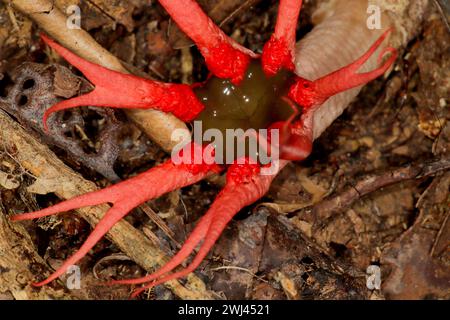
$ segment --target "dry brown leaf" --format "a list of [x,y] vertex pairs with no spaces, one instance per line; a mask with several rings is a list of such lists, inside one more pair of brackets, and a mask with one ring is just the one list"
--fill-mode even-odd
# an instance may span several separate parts
[[20,183],[17,178],[13,175],[0,171],[0,186],[1,186],[6,189],[11,190],[18,188],[20,185]]

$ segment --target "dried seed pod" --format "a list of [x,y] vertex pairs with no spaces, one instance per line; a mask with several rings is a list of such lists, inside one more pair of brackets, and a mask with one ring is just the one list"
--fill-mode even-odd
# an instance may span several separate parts
[[44,133],[42,118],[46,110],[59,101],[61,97],[66,98],[76,95],[79,91],[88,89],[89,84],[84,80],[76,76],[63,66],[55,65],[47,65],[32,63],[24,63],[15,70],[12,76],[13,84],[8,90],[6,97],[0,99],[0,107],[15,117],[24,126],[40,136],[45,141],[66,151],[70,157],[102,175],[111,181],[121,180],[114,171],[113,166],[119,151],[117,139],[119,130],[121,126],[112,110],[102,109],[95,109],[96,113],[104,120],[99,131],[97,141],[86,143],[85,139],[79,137],[84,135],[85,122],[79,109],[66,111],[49,120],[54,131],[49,135]]

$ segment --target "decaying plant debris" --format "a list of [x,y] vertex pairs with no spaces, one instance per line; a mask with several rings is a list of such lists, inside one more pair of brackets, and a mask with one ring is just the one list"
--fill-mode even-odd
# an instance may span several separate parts
[[[242,212],[227,230],[202,268],[183,285],[174,281],[144,297],[149,299],[194,298],[303,299],[447,298],[450,286],[449,243],[449,111],[449,33],[442,14],[432,2],[423,5],[418,27],[407,23],[403,34],[408,34],[400,62],[387,81],[381,80],[366,87],[346,113],[328,129],[316,144],[313,155],[303,163],[290,164],[277,179],[266,198],[259,205]],[[37,37],[38,28],[17,10],[21,1],[12,1],[13,6],[0,5],[0,107],[11,115],[0,114],[0,251],[16,248],[10,255],[0,259],[0,292],[4,298],[28,299],[47,298],[128,298],[129,290],[125,287],[101,287],[98,283],[112,277],[142,276],[161,263],[182,243],[195,221],[206,209],[217,192],[217,184],[204,182],[150,202],[146,212],[157,217],[162,230],[141,209],[116,226],[109,235],[80,265],[84,280],[81,290],[65,290],[61,284],[30,291],[29,281],[59,264],[78,247],[90,230],[84,219],[93,225],[104,212],[105,206],[79,210],[77,215],[69,214],[22,225],[12,225],[5,217],[9,214],[31,211],[59,201],[55,196],[66,198],[97,188],[90,180],[102,187],[120,177],[125,178],[163,161],[165,153],[119,112],[101,113],[95,109],[60,115],[69,125],[56,137],[48,137],[41,131],[40,114],[56,100],[90,88],[87,82],[53,60],[48,60]],[[87,14],[82,26],[100,43],[121,60],[134,73],[147,73],[155,78],[180,82],[200,79],[203,72],[198,54],[159,8],[145,5],[146,1],[93,1],[55,1],[62,10],[70,3],[78,3]],[[227,32],[257,50],[269,35],[276,10],[274,1],[208,1],[203,4]],[[382,290],[369,290],[366,286],[366,267],[380,264],[382,272]],[[305,32],[312,26],[309,17],[321,1],[306,2],[299,31]],[[24,84],[32,71],[39,91]],[[36,106],[33,114],[19,108],[29,104]],[[21,97],[28,88],[27,102],[21,105]],[[121,251],[131,260],[116,258]],[[72,169],[56,158],[54,152]],[[47,81],[53,85],[38,87]],[[27,264],[18,267],[19,259]]]
[[[89,139],[84,131],[85,123],[79,111],[67,113],[51,120],[51,125],[59,131],[45,134],[42,119],[44,113],[48,106],[57,102],[59,97],[68,98],[84,90],[81,86],[90,87],[85,81],[72,74],[67,68],[57,65],[49,65],[25,63],[15,70],[13,79],[14,85],[9,88],[8,95],[5,99],[0,100],[1,108],[18,119],[21,124],[29,130],[34,130],[43,137],[46,142],[67,151],[74,159],[80,161],[89,168],[101,174],[110,181],[118,181],[120,177],[114,172],[113,165],[118,156],[118,135],[120,131],[120,125],[112,111],[94,110],[100,118],[96,124],[100,129],[97,146]],[[49,86],[54,88],[53,92],[48,91]],[[82,139],[76,139],[77,135]]]

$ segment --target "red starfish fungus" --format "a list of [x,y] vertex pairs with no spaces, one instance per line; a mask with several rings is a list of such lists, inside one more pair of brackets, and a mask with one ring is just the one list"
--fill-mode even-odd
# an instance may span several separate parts
[[[370,72],[359,74],[358,70],[376,50],[391,31],[386,31],[363,56],[351,64],[315,81],[305,80],[285,71],[293,69],[293,50],[295,42],[295,30],[302,1],[281,0],[275,33],[264,48],[262,59],[262,76],[257,76],[259,68],[250,59],[256,59],[257,55],[235,43],[216,26],[193,0],[174,1],[159,0],[182,30],[196,43],[204,57],[207,65],[214,76],[202,85],[195,85],[196,89],[185,85],[166,84],[112,71],[84,60],[44,36],[43,40],[85,75],[95,85],[95,89],[88,94],[58,103],[47,111],[44,120],[56,111],[83,105],[125,108],[153,108],[172,113],[183,121],[190,121],[198,117],[209,120],[210,127],[219,126],[221,121],[235,128],[240,122],[234,121],[247,111],[245,102],[257,100],[256,111],[267,115],[257,126],[281,130],[281,160],[277,160],[280,169],[290,160],[303,160],[309,155],[312,146],[314,113],[318,106],[333,95],[368,82],[383,74],[396,60],[396,50],[390,47],[381,52],[380,59],[387,50],[392,56],[377,69]],[[201,162],[194,164],[179,164],[173,159],[133,178],[102,190],[79,196],[43,210],[26,214],[13,216],[12,220],[34,219],[82,207],[108,203],[112,206],[77,253],[72,256],[50,277],[36,285],[44,285],[60,276],[69,266],[80,260],[113,225],[135,207],[149,200],[171,191],[197,182],[212,172],[219,172],[226,166],[215,163],[211,152],[205,152],[206,147],[191,143],[191,156],[199,155]],[[267,175],[260,174],[262,166],[246,157],[242,163],[237,160],[228,165],[226,184],[206,214],[202,217],[182,248],[169,262],[156,272],[140,279],[119,280],[112,283],[130,284],[149,283],[134,293],[137,294],[145,289],[172,279],[184,277],[195,269],[206,256],[228,223],[238,211],[256,201],[266,193],[277,171]],[[259,93],[265,99],[252,98],[255,76],[261,82],[274,81],[273,92],[267,98],[267,88],[263,86]],[[286,100],[291,109],[297,110],[296,103],[303,108],[300,119],[296,110],[289,118],[281,116],[275,106],[286,105]],[[231,115],[227,113],[237,100],[225,103],[233,90],[241,95],[242,104]],[[169,273],[186,260],[201,241],[200,249],[188,267],[174,273]],[[223,103],[223,109],[208,113],[208,108],[215,108],[214,102]],[[199,86],[207,90],[220,88],[213,93],[195,91]],[[287,96],[280,98],[280,87]],[[184,149],[177,156],[185,158],[183,153]],[[247,117],[254,117],[254,109]],[[226,81],[216,81],[217,77]],[[217,97],[217,92],[224,95]]]

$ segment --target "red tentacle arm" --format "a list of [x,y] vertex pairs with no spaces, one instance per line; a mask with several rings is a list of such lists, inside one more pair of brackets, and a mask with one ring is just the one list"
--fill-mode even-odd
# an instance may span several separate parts
[[280,0],[276,24],[274,33],[266,44],[265,44],[261,58],[264,72],[269,76],[273,76],[283,67],[289,70],[294,70],[294,54],[296,39],[296,28],[298,19],[302,4],[302,0]]
[[197,245],[204,239],[206,235],[212,220],[213,213],[210,209],[200,220],[193,231],[186,240],[181,248],[176,255],[172,257],[172,259],[155,272],[147,276],[139,278],[119,280],[116,280],[108,282],[107,285],[123,284],[139,284],[149,282],[157,279],[174,269],[187,259],[194,250]]
[[220,78],[229,79],[235,84],[239,84],[242,80],[248,65],[252,57],[258,57],[253,52],[243,47],[230,38],[209,18],[198,4],[193,0],[158,0],[185,34],[189,36],[196,44],[204,58],[208,68],[214,75]]
[[290,89],[289,93],[289,97],[304,108],[308,108],[320,106],[330,97],[339,93],[365,84],[384,74],[392,65],[395,61],[398,54],[396,49],[389,47],[382,50],[379,56],[379,63],[386,53],[392,54],[384,63],[376,69],[365,73],[356,73],[360,68],[375,52],[393,29],[389,28],[380,37],[369,49],[369,50],[353,63],[314,81],[310,81],[299,77]]
[[[294,113],[285,121],[280,121],[276,122],[270,126],[269,130],[279,130],[279,145],[275,144],[275,148],[277,148],[279,152],[279,157],[284,160],[299,161],[306,159],[310,154],[312,150],[313,138],[313,131],[314,109],[308,109],[302,114],[299,120],[294,120],[298,117],[299,113],[297,106],[291,99],[285,98],[284,100],[289,103]],[[275,142],[269,141],[272,143],[277,143]]]
[[[112,203],[113,205],[99,222],[81,248],[47,279],[34,285],[41,286],[47,284],[60,276],[66,271],[68,267],[74,264],[86,255],[93,246],[121,219],[134,208],[143,203],[149,200],[160,196],[166,193],[200,181],[212,172],[219,172],[222,168],[215,164],[208,164],[204,161],[198,164],[175,164],[170,159],[167,162],[135,177],[105,189],[85,194],[63,202],[54,206],[35,212],[26,214],[11,216],[12,220],[21,220],[34,219],[83,207],[107,203]],[[195,154],[201,152],[202,157],[205,148],[191,144],[193,158]],[[179,156],[183,156],[181,151]]]
[[379,64],[387,51],[391,54],[390,58],[378,68],[372,71],[365,73],[356,73],[359,69],[374,53],[379,47],[392,30],[388,29],[371,47],[368,51],[353,63],[315,81],[311,81],[301,78],[297,78],[295,83],[290,89],[288,94],[290,99],[294,101],[303,107],[302,115],[298,121],[293,121],[296,115],[296,108],[290,100],[295,113],[286,121],[274,123],[269,129],[280,129],[280,158],[285,160],[298,161],[305,159],[311,153],[314,136],[313,122],[315,110],[330,97],[341,92],[364,84],[372,80],[385,73],[392,65],[397,57],[397,52],[394,48],[388,47],[381,51],[378,60]]
[[[143,291],[149,288],[173,279],[177,279],[186,276],[197,268],[211,249],[229,222],[239,210],[261,198],[267,191],[276,173],[268,175],[260,175],[260,166],[246,162],[242,164],[234,164],[230,166],[227,172],[227,182],[224,188],[219,194],[209,210],[202,218],[180,251],[164,266],[156,272],[143,278],[114,281],[111,283],[118,284],[136,284],[148,282],[155,280],[144,287],[140,288],[133,293],[133,297],[137,296]],[[204,240],[198,252],[189,266],[175,273],[167,275],[166,274],[182,263],[194,250],[195,246],[202,240]],[[279,164],[282,168],[287,162],[283,162]]]
[[84,95],[60,102],[48,109],[44,116],[44,125],[47,130],[46,122],[49,116],[54,112],[71,108],[88,105],[93,106],[103,107],[148,109],[153,108],[158,109],[164,112],[170,112],[183,121],[188,122],[192,120],[202,111],[204,107],[188,85],[180,84],[169,84],[145,79],[111,70],[90,62],[81,58],[55,42],[44,35],[41,35],[43,41],[56,51],[71,64],[78,69],[95,85],[95,89],[89,93]]

